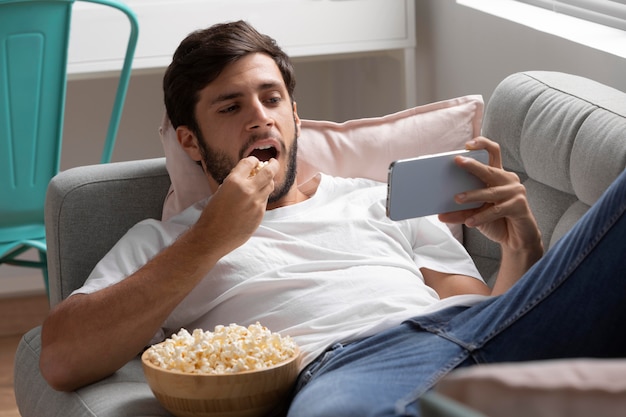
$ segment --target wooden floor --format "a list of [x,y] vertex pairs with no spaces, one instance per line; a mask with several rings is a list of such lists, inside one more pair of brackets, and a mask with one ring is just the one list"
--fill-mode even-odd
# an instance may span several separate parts
[[0,417],[20,417],[16,406],[13,388],[13,362],[16,349],[23,333],[42,323],[48,310],[48,301],[45,295],[17,298],[0,298],[0,348]]

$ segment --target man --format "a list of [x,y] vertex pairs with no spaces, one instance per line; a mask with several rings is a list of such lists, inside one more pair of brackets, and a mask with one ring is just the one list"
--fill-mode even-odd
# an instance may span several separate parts
[[[97,266],[84,286],[54,309],[42,327],[41,373],[55,389],[72,390],[110,375],[148,346],[182,327],[211,329],[217,324],[262,322],[269,329],[293,336],[303,351],[303,366],[289,416],[418,415],[418,398],[447,372],[455,368],[481,362],[575,356],[622,356],[626,348],[625,338],[614,331],[626,316],[617,278],[626,265],[623,256],[610,256],[623,250],[625,183],[624,175],[557,248],[544,256],[540,235],[517,176],[502,169],[498,145],[485,138],[475,138],[466,147],[490,152],[490,166],[459,157],[456,162],[489,185],[457,196],[458,201],[485,201],[479,209],[440,215],[441,221],[462,223],[478,229],[501,246],[503,260],[493,289],[486,287],[468,255],[438,220],[430,217],[398,222],[389,221],[384,212],[385,186],[365,180],[318,176],[314,183],[295,183],[297,140],[300,124],[293,95],[295,80],[289,59],[272,40],[241,21],[193,33],[181,43],[164,78],[165,105],[182,148],[204,168],[213,196],[166,222],[144,221],[133,228]],[[589,288],[597,271],[606,278]],[[588,297],[590,290],[603,299],[599,303]]]

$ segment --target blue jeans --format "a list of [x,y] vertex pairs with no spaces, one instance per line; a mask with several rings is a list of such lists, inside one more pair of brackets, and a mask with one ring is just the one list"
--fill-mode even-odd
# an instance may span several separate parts
[[626,171],[624,171],[598,201],[564,237],[506,293],[470,307],[452,307],[427,316],[411,318],[401,325],[379,334],[347,345],[336,344],[306,368],[300,375],[288,417],[419,416],[419,397],[432,387],[438,380],[453,369],[480,363],[520,361],[576,357],[626,357],[626,349],[626,244]]

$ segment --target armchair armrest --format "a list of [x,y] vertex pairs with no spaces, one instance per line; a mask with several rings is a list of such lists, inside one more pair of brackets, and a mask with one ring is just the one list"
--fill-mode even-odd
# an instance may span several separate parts
[[82,285],[95,265],[133,224],[147,218],[161,219],[163,202],[169,189],[170,181],[165,165],[165,158],[153,159],[78,167],[60,173],[50,182],[46,198],[45,216],[48,251],[50,303],[52,307]]

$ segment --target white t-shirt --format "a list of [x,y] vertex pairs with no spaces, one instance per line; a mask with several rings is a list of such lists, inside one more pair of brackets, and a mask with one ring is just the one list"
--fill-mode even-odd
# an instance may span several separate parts
[[[396,222],[387,218],[385,209],[386,185],[362,179],[344,179],[321,175],[316,193],[306,201],[266,212],[261,225],[248,242],[223,258],[170,315],[152,342],[157,342],[181,328],[213,330],[216,325],[261,323],[272,331],[293,337],[303,352],[303,367],[332,344],[360,339],[437,308],[441,302],[434,290],[424,284],[419,268],[424,267],[442,272],[463,274],[482,279],[470,257],[446,226],[433,216]],[[90,293],[120,281],[131,274],[195,223],[205,205],[205,201],[193,206],[166,222],[146,220],[133,227],[96,267],[79,293]],[[461,297],[452,302],[473,303],[477,297]]]

